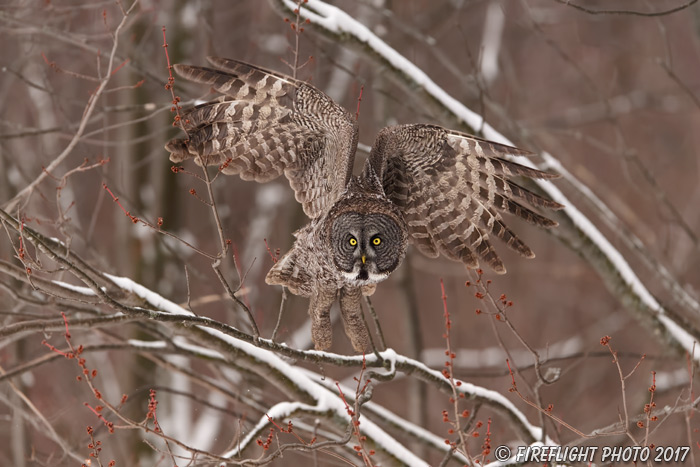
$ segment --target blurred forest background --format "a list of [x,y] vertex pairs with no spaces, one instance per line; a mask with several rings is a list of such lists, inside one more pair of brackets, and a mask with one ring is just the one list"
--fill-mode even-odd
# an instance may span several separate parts
[[[296,17],[281,1],[138,1],[19,1],[0,4],[0,205],[4,209],[0,262],[0,466],[77,465],[92,452],[86,426],[93,425],[103,449],[92,465],[144,465],[211,465],[238,442],[274,404],[291,396],[266,370],[218,363],[203,356],[137,346],[129,340],[171,342],[178,337],[225,353],[221,346],[198,339],[177,322],[115,321],[116,310],[52,281],[89,286],[19,233],[25,228],[59,240],[90,269],[128,278],[202,316],[251,332],[245,313],[225,292],[208,258],[175,239],[156,232],[159,217],[164,230],[215,256],[221,247],[203,182],[187,173],[173,173],[163,144],[180,133],[174,126],[162,25],[166,30],[170,62],[203,65],[208,54],[238,59],[289,74],[297,38],[300,64],[312,57],[297,73],[354,113],[361,87],[359,169],[378,130],[389,124],[427,122],[480,135],[426,94],[420,86],[348,34],[334,34],[311,21],[298,36],[290,26]],[[680,0],[579,2],[585,9],[554,0],[365,0],[332,2],[421,69],[441,88],[523,149],[551,154],[571,176],[553,181],[573,206],[589,219],[629,263],[631,270],[694,340],[699,336],[700,231],[700,6]],[[538,256],[527,261],[495,243],[509,271],[503,277],[484,270],[492,295],[514,301],[507,311],[508,322],[475,293],[474,274],[445,258],[429,259],[410,249],[403,265],[372,296],[388,348],[440,371],[446,363],[441,279],[445,282],[455,377],[500,393],[557,444],[691,446],[700,466],[700,436],[693,382],[700,349],[691,352],[668,333],[624,282],[624,277],[592,247],[586,233],[573,228],[564,211],[559,228],[550,233],[507,219]],[[241,272],[246,277],[236,296],[250,309],[263,338],[270,338],[277,323],[282,291],[263,282],[275,251],[291,247],[293,231],[307,222],[285,178],[263,185],[221,175],[211,185],[224,232],[232,245],[220,270],[235,289]],[[440,412],[453,406],[436,386],[406,372],[374,385],[371,401],[442,438],[453,438]],[[41,343],[69,352],[61,311],[78,324],[70,330],[73,345],[85,345],[87,365],[99,372],[92,382],[114,406],[127,394],[120,412],[136,422],[146,419],[150,389],[156,389],[162,433],[198,450],[196,454],[105,411],[104,418],[128,428],[111,433],[87,406],[101,405],[84,381],[75,381],[82,368]],[[483,452],[488,419],[491,446],[531,444],[517,431],[511,418],[478,397],[459,406],[470,411],[465,431],[480,434],[469,442],[471,459],[493,462],[493,453]],[[305,299],[289,295],[275,340],[301,352],[312,348]],[[352,441],[324,452],[290,449],[274,465],[364,465]],[[427,463],[461,463],[375,414],[373,420]],[[353,387],[361,369],[329,360],[304,362],[303,352],[284,361]],[[342,438],[344,423],[302,413],[292,417],[305,440]],[[209,95],[207,88],[175,78],[174,89],[184,109]],[[279,432],[268,452],[253,442],[241,458],[256,458],[296,439]],[[403,462],[383,451],[381,440],[370,439],[377,466]],[[337,322],[332,352],[351,356],[352,349]],[[510,358],[522,396],[549,412],[538,411],[512,391],[506,358]],[[644,410],[653,382],[658,421],[647,420]],[[126,217],[104,184],[130,214],[157,226],[151,229]],[[618,356],[624,383],[609,349],[599,343],[606,334]],[[544,170],[559,170],[537,155],[531,160]],[[141,307],[124,292],[115,298]],[[590,436],[597,429],[617,434]],[[192,163],[186,170],[202,174]]]

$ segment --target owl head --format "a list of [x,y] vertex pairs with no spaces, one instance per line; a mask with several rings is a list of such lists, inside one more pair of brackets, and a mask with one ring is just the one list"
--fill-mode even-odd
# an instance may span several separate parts
[[338,271],[349,281],[358,286],[376,283],[386,279],[400,264],[405,254],[408,242],[406,225],[402,215],[395,205],[372,187],[368,187],[359,181],[355,181],[350,184],[347,192],[332,208],[326,221],[326,238],[333,256],[333,262]]

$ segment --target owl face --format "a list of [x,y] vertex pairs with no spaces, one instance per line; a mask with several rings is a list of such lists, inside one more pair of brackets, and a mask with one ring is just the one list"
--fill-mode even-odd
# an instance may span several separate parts
[[359,286],[379,282],[387,278],[398,266],[405,253],[406,245],[402,230],[395,220],[386,214],[376,213],[362,214],[355,212],[345,212],[337,217],[332,224],[331,228],[330,237],[335,265],[347,280]]

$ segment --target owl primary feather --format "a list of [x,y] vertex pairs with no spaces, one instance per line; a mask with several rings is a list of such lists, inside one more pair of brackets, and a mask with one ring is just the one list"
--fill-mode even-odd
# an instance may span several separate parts
[[396,125],[380,130],[360,176],[351,175],[358,139],[358,126],[356,118],[312,85],[260,67],[230,59],[207,58],[213,68],[175,64],[177,73],[189,80],[210,85],[221,97],[184,112],[181,122],[187,137],[169,141],[166,146],[174,163],[190,158],[200,165],[218,165],[224,174],[237,174],[245,180],[266,182],[284,174],[311,222],[294,234],[296,239],[291,250],[282,256],[267,274],[266,283],[286,286],[292,293],[310,298],[309,312],[312,322],[312,338],[318,350],[331,347],[330,307],[338,299],[345,330],[356,352],[367,351],[370,340],[361,312],[361,295],[368,295],[401,264],[409,242],[430,258],[442,255],[476,269],[482,261],[499,274],[506,271],[490,240],[494,236],[525,257],[534,257],[532,250],[505,224],[500,213],[508,212],[544,228],[557,224],[532,208],[559,209],[563,206],[514,183],[513,177],[548,179],[556,176],[520,165],[503,158],[508,155],[528,155],[528,152],[429,124]]

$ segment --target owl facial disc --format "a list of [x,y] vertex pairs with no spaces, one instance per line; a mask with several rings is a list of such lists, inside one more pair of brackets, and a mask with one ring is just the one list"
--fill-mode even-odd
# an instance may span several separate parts
[[385,214],[375,213],[361,214],[357,212],[345,212],[337,217],[332,224],[330,237],[335,264],[345,279],[358,286],[376,283],[386,279],[399,264],[405,252],[405,244],[400,227],[391,217]]

